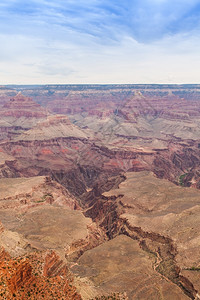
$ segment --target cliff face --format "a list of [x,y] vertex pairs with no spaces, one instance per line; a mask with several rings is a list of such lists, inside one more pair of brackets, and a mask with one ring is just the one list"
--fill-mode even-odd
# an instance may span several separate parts
[[[198,133],[200,128],[199,117],[199,102],[193,99],[189,101],[176,96],[165,89],[161,94],[149,88],[150,92],[134,90],[129,94],[128,90],[119,89],[105,92],[95,91],[73,92],[68,94],[66,98],[58,98],[55,91],[55,102],[60,101],[58,108],[71,107],[69,114],[72,124],[66,116],[47,116],[46,110],[30,99],[20,94],[16,96],[9,102],[5,104],[2,113],[2,119],[10,122],[6,115],[14,113],[23,115],[26,121],[22,121],[17,115],[12,127],[0,124],[1,138],[7,141],[1,143],[1,151],[5,154],[9,154],[12,160],[6,160],[0,167],[0,177],[47,175],[53,174],[54,178],[68,177],[69,172],[76,173],[77,167],[87,170],[86,172],[114,174],[124,171],[133,171],[152,170],[158,177],[167,179],[179,185],[181,177],[181,184],[198,188],[200,184],[198,179],[199,163]],[[81,191],[85,191],[83,184],[79,183]],[[27,111],[36,116],[25,116]],[[53,105],[54,101],[49,101],[47,105]],[[82,112],[76,110],[81,108]],[[8,142],[8,138],[12,140]]]
[[[184,299],[183,295],[185,292],[185,298],[198,299],[198,285],[195,283],[198,278],[198,272],[194,275],[192,281],[190,274],[184,272],[185,269],[193,271],[191,266],[196,266],[197,271],[199,263],[198,259],[199,255],[198,241],[199,229],[199,197],[200,193],[198,190],[178,187],[165,180],[157,179],[152,173],[146,172],[140,172],[138,173],[130,172],[125,174],[126,179],[117,186],[102,195],[96,193],[96,199],[91,202],[85,214],[90,217],[106,231],[108,237],[112,240],[114,254],[110,257],[109,252],[105,255],[106,247],[106,241],[101,247],[93,248],[90,253],[83,254],[78,261],[77,273],[85,271],[85,276],[90,273],[91,269],[97,268],[98,272],[94,274],[93,280],[101,285],[104,277],[105,269],[101,268],[101,263],[106,268],[107,272],[111,272],[106,267],[107,263],[114,268],[116,273],[120,272],[122,267],[117,270],[117,265],[121,263],[121,259],[115,258],[117,241],[114,243],[116,236],[126,235],[138,243],[141,249],[152,258],[153,269],[157,274],[161,274],[168,283],[176,284],[178,288],[182,289],[182,296],[178,293],[169,296],[169,299]],[[131,299],[138,299],[140,292],[140,286],[134,288],[133,282],[137,282],[140,273],[139,269],[136,273],[132,272],[132,285],[126,287],[126,291]],[[126,252],[130,262],[128,266],[132,263],[131,254],[128,254],[128,250],[124,249],[122,253]],[[147,296],[144,289],[143,299],[148,299],[149,295]],[[168,297],[164,290],[162,292],[164,299]],[[143,285],[149,290],[147,280]],[[155,287],[159,285],[154,278]],[[137,263],[141,264],[141,258],[139,258]],[[95,257],[94,260],[89,259],[90,256]],[[137,261],[135,255],[133,259]],[[127,285],[127,281],[122,285]],[[117,286],[114,291],[118,291]],[[174,288],[172,293],[176,293]],[[153,298],[157,299],[154,294]],[[125,264],[127,269],[127,261]],[[111,278],[109,282],[113,282]]]
[[38,104],[36,103],[30,98],[24,96],[19,92],[15,97],[11,98],[10,101],[6,102],[1,109],[0,114],[0,130],[1,134],[0,137],[0,141],[5,140],[10,140],[17,137],[25,131],[29,129],[33,126],[47,117],[47,111]]
[[44,118],[48,115],[45,109],[28,97],[26,97],[20,93],[18,93],[15,97],[11,98],[9,102],[6,102],[3,106],[3,110],[1,111],[1,115],[7,117],[9,116],[18,118],[23,117],[27,118],[32,118],[34,117],[39,119]]
[[29,263],[25,261],[26,262],[23,262],[19,265],[17,267],[11,276],[11,277],[12,278],[8,279],[8,284],[11,294],[13,294],[24,285],[28,285],[26,284],[30,281],[32,273],[32,269],[30,264]]
[[[156,90],[153,86],[97,87],[55,87],[41,89],[25,89],[26,96],[35,95],[39,105],[29,98],[19,94],[6,103],[6,93],[0,100],[3,105],[0,115],[0,218],[3,224],[0,228],[0,243],[5,249],[1,254],[2,260],[0,268],[3,280],[1,296],[7,299],[17,298],[22,299],[80,299],[79,292],[85,300],[115,294],[120,299],[193,299],[198,298],[199,240],[199,204],[200,144],[199,140],[200,118],[200,103],[198,99],[198,91],[194,89],[190,101],[184,87],[161,87]],[[54,113],[63,113],[68,115],[50,115],[46,108]]]
[[[129,150],[113,150],[97,145],[92,141],[71,137],[61,138],[51,139],[47,141],[22,141],[6,143],[1,145],[3,152],[8,154],[13,160],[5,160],[0,167],[0,177],[36,176],[41,175],[52,176],[52,178],[63,184],[69,189],[74,192],[80,194],[84,192],[87,184],[92,187],[103,172],[108,177],[124,171],[136,171],[151,170],[160,178],[165,178],[177,184],[181,184],[188,186],[199,187],[199,163],[200,149],[197,142],[189,140],[184,142],[183,144],[176,141],[170,141],[166,150],[158,149],[149,151],[133,149]],[[77,189],[72,186],[76,182]]]

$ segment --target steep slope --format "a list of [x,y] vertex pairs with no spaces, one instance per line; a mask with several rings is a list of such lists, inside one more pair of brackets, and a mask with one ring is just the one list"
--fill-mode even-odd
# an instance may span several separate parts
[[1,299],[19,299],[23,300],[30,299],[49,299],[51,300],[56,299],[77,300],[81,300],[81,296],[77,293],[67,267],[59,257],[53,252],[40,254],[36,253],[33,253],[26,257],[11,258],[9,254],[3,250],[0,251],[0,274],[1,278],[0,293]]
[[[41,119],[40,112],[44,117],[45,111],[30,99],[19,94],[11,101],[3,106],[9,115],[16,112],[25,116],[28,110],[30,114],[29,118],[31,122],[35,120],[34,116],[38,116],[37,122],[30,129],[25,131],[19,128],[17,136],[10,142],[2,143],[1,152],[8,154],[15,159],[7,160],[1,165],[0,176],[5,177],[48,175],[53,174],[54,178],[60,178],[70,170],[75,174],[80,166],[89,172],[114,174],[124,171],[131,171],[152,170],[159,178],[166,178],[178,184],[182,175],[186,177],[180,182],[186,186],[193,186],[198,188],[200,185],[198,176],[199,168],[199,151],[198,132],[200,116],[199,104],[196,100],[192,102],[174,97],[152,98],[137,90],[133,95],[123,94],[128,97],[120,103],[120,96],[113,100],[105,107],[105,99],[101,102],[99,98],[93,101],[101,104],[98,109],[104,113],[109,108],[109,114],[100,115],[92,112],[92,107],[84,106],[87,111],[83,115],[71,112],[70,116],[82,129],[70,122],[68,118],[62,115],[49,116]],[[21,124],[23,119],[17,119]],[[71,100],[69,95],[66,101]]]
[[71,123],[66,116],[60,115],[57,115],[53,116],[49,116],[45,121],[37,123],[38,124],[31,129],[27,131],[17,138],[17,139],[22,141],[27,140],[47,140],[62,137],[72,137],[85,139],[88,137],[87,134],[76,126],[72,124]]
[[[154,270],[168,280],[182,289],[182,290],[190,299],[198,299],[198,284],[197,284],[199,264],[199,223],[200,191],[193,189],[178,187],[167,181],[156,178],[152,173],[146,172],[132,173],[125,173],[126,180],[119,184],[119,188],[110,190],[92,200],[88,209],[86,215],[91,217],[94,221],[107,231],[107,235],[112,239],[117,235],[124,234],[137,241],[143,251],[147,252],[151,256]],[[102,268],[98,276],[104,282],[106,277]],[[91,263],[90,268],[96,268]],[[90,275],[90,269],[85,273]],[[165,295],[163,299],[167,299],[167,295]],[[196,270],[196,277],[193,271]],[[98,255],[95,260],[98,261]],[[175,296],[171,296],[171,300]],[[190,272],[193,272],[191,277]]]
[[[1,114],[7,117],[13,117],[13,120],[16,121],[16,119],[22,117],[26,117],[28,123],[28,119],[33,118],[33,117],[37,119],[38,117],[38,119],[46,117],[47,114],[46,109],[43,108],[38,104],[28,97],[25,97],[20,91],[15,97],[11,98],[9,102],[6,102],[3,106],[3,112],[1,112]],[[21,124],[21,120],[19,120],[20,125]]]
[[[29,255],[30,259],[11,274],[9,270],[13,263],[2,269],[12,282],[9,295],[7,287],[3,286],[6,297],[11,297],[13,292],[19,297],[27,297],[28,292],[35,294],[38,284],[40,297],[67,297],[60,272],[68,266],[73,273],[74,283],[83,299],[107,296],[115,292],[122,299],[199,299],[199,219],[200,195],[196,188],[200,188],[200,143],[199,139],[200,105],[198,98],[199,85],[196,89],[192,87],[185,93],[186,87],[160,87],[157,91],[154,86],[114,87],[68,87],[47,87],[25,89],[26,95],[35,94],[38,101],[56,113],[65,113],[70,116],[47,114],[45,109],[20,93],[3,107],[0,128],[1,132],[0,153],[0,219],[4,225],[0,227],[0,244],[14,257]],[[40,261],[39,268],[43,273],[35,282],[30,270],[34,267],[34,262]],[[21,273],[24,279],[25,295],[21,289],[21,284],[16,288]],[[57,278],[49,286],[43,276],[52,276]],[[36,286],[28,287],[30,277]],[[47,295],[42,291],[47,286]],[[190,100],[189,95],[192,89],[193,93]],[[60,291],[53,285],[58,284]],[[37,252],[32,254],[34,248]]]
[[47,111],[38,104],[36,103],[30,98],[24,96],[19,92],[15,97],[11,98],[10,101],[6,102],[3,106],[0,113],[0,140],[12,139],[20,134],[24,131],[30,128],[40,121],[45,119],[47,115]]
[[29,240],[29,244],[34,245],[34,247],[49,249],[58,248],[64,249],[64,244],[70,244],[72,241],[81,239],[87,236],[87,227],[91,222],[91,220],[85,218],[81,212],[77,201],[66,189],[50,179],[45,177],[33,177],[29,178],[6,178],[0,179],[0,188],[1,192],[0,199],[0,218],[5,228],[23,235]]

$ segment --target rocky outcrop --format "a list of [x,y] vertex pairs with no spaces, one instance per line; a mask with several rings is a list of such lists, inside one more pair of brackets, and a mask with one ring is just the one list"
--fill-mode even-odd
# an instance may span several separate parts
[[82,254],[88,250],[92,249],[98,246],[108,240],[108,238],[102,228],[99,228],[95,223],[91,223],[93,224],[88,225],[87,230],[88,228],[88,234],[86,238],[82,239],[79,240],[71,244],[66,250],[65,257],[66,257],[68,261],[76,261]]
[[[42,258],[35,254],[29,258],[22,259],[15,265],[10,258],[5,258],[9,267],[0,268],[7,271],[9,289],[5,288],[5,297],[10,298],[14,292],[19,299],[27,299],[30,292],[35,297],[78,299],[75,289],[70,289],[67,279],[69,271],[64,262],[66,258],[72,267],[92,250],[100,248],[110,240],[115,254],[115,238],[119,235],[125,235],[132,239],[126,244],[136,247],[147,260],[152,258],[154,268],[148,272],[160,282],[158,286],[176,286],[174,295],[179,295],[195,299],[198,290],[189,276],[183,275],[184,267],[193,268],[193,263],[197,264],[199,236],[197,236],[198,228],[199,197],[190,188],[190,196],[183,186],[200,188],[199,176],[200,172],[199,157],[200,103],[197,99],[197,87],[189,102],[184,87],[175,87],[163,86],[157,88],[150,86],[94,86],[74,87],[55,86],[38,89],[31,88],[26,90],[26,94],[35,94],[37,101],[49,108],[55,113],[65,113],[70,116],[56,115],[49,116],[46,109],[20,93],[2,106],[0,126],[0,183],[5,179],[4,185],[9,187],[4,193],[1,185],[0,206],[2,220],[13,230],[9,240],[1,240],[3,245],[8,244],[6,250],[12,245],[12,255],[17,255],[16,242],[20,241],[23,234],[36,249],[55,249],[63,255],[62,260],[56,252],[50,251]],[[101,274],[83,267],[80,271],[101,280]],[[8,195],[10,188],[15,186],[15,180],[20,182],[18,191]],[[142,176],[144,170],[153,172],[160,180],[148,175]],[[41,182],[34,183],[28,191],[29,180],[38,181],[40,176],[44,176]],[[143,290],[140,279],[136,279],[140,296]],[[152,287],[152,279],[146,278],[147,286]],[[176,192],[166,179],[176,184]],[[138,291],[132,290],[131,295],[136,297]],[[2,236],[9,232],[2,229]],[[115,286],[115,278],[111,283]],[[52,286],[58,284],[59,289]]]
[[43,275],[46,277],[53,277],[58,275],[65,276],[69,274],[69,271],[67,267],[60,258],[55,252],[52,251],[46,254],[44,266],[43,271]]
[[[111,150],[106,147],[99,146],[90,140],[71,137],[53,138],[47,141],[40,140],[11,142],[0,144],[3,151],[13,157],[11,161],[7,160],[0,167],[0,177],[36,176],[41,175],[51,176],[66,187],[72,190],[73,184],[77,186],[74,190],[80,190],[79,194],[84,194],[86,186],[90,187],[95,185],[99,176],[103,178],[103,174],[108,174],[108,177],[124,171],[136,171],[151,170],[160,178],[165,178],[179,185],[179,177],[184,174],[188,175],[183,182],[185,186],[191,186],[198,187],[199,157],[199,149],[196,142],[190,141],[184,144],[173,141],[169,143],[168,149],[162,150],[154,150],[149,152],[138,151],[136,148],[131,151],[123,150]],[[75,182],[73,178],[77,178]]]
[[38,177],[24,178],[4,178],[0,179],[0,187],[1,191],[0,200],[0,209],[13,209],[25,211],[31,208],[47,204],[55,204],[59,206],[64,206],[69,208],[73,210],[80,209],[78,202],[76,199],[68,190],[58,183],[54,181],[49,177],[37,176]]
[[0,141],[11,140],[16,138],[24,132],[42,120],[46,119],[47,115],[47,111],[38,104],[34,102],[31,98],[24,96],[20,93],[14,97],[9,100],[11,101],[6,102],[1,109],[0,114]]
[[1,112],[1,116],[10,117],[14,117],[18,118],[22,117],[29,118],[37,118],[39,119],[44,118],[48,115],[45,109],[28,97],[26,97],[19,92],[15,97],[11,98],[9,102],[8,102],[3,105],[3,109]]
[[[199,191],[194,191],[190,196],[190,190],[177,187],[166,181],[158,179],[146,172],[141,173],[126,173],[127,178],[112,190],[101,195],[96,194],[96,199],[85,212],[86,216],[89,216],[104,229],[109,239],[112,239],[121,234],[126,235],[139,243],[140,247],[152,257],[156,260],[153,265],[154,270],[164,277],[168,281],[172,282],[182,289],[182,290],[190,299],[196,299],[197,295],[197,290],[190,278],[181,274],[185,267],[191,265],[191,260],[187,256],[191,254],[189,248],[193,245],[195,256],[194,261],[198,262],[198,247],[195,242],[198,244],[198,217]],[[188,239],[186,234],[189,225],[197,229],[192,235],[191,246],[188,246]],[[188,197],[191,197],[190,204],[191,209],[187,210],[188,206]],[[188,237],[192,234],[188,232]],[[142,184],[145,183],[145,188]],[[183,194],[181,198],[180,193]]]
[[2,223],[0,221],[0,235],[4,230],[4,228]]
[[60,268],[59,272],[55,272],[59,264],[60,258],[54,253],[47,253],[46,256],[45,263],[42,253],[33,253],[28,256],[23,258],[19,257],[15,259],[12,258],[2,249],[0,253],[0,272],[1,280],[0,293],[1,299],[23,299],[21,300],[32,299],[60,299],[81,300],[80,296],[73,285],[73,281],[70,275],[67,271],[67,267],[63,265],[62,270]]
[[[199,153],[198,142],[188,138],[188,133],[183,140],[176,132],[190,131],[196,135],[197,119],[193,125],[191,119],[183,131],[182,124],[166,123],[166,113],[173,103],[173,110],[177,110],[177,114],[185,121],[183,114],[180,110],[180,99],[162,99],[161,104],[158,99],[152,99],[145,96],[141,92],[137,92],[131,99],[127,99],[119,109],[113,110],[113,114],[108,114],[106,121],[99,118],[97,113],[97,119],[91,120],[89,115],[92,108],[88,107],[88,125],[89,131],[85,128],[87,117],[76,122],[82,129],[72,124],[66,116],[47,116],[46,111],[30,99],[20,94],[15,97],[8,103],[4,105],[4,113],[17,110],[22,114],[27,111],[34,113],[43,113],[42,117],[38,115],[38,119],[34,116],[28,116],[27,121],[33,122],[26,126],[16,117],[19,126],[12,127],[0,126],[4,132],[3,139],[16,137],[14,141],[0,143],[2,151],[13,157],[11,161],[7,160],[0,167],[0,177],[10,177],[29,176],[48,175],[54,178],[67,178],[74,177],[73,173],[77,172],[78,167],[83,170],[80,180],[77,180],[79,195],[85,192],[90,185],[83,183],[90,173],[113,175],[122,171],[135,171],[152,170],[160,178],[165,178],[179,185],[179,179],[183,174],[187,174],[181,182],[186,186],[199,187],[198,173],[199,169]],[[188,104],[181,100],[183,109],[187,109]],[[110,106],[117,105],[121,98],[119,98],[114,105],[111,101]],[[157,126],[164,130],[156,131]],[[147,109],[141,110],[140,104]],[[72,187],[74,179],[70,180]],[[99,109],[103,109],[102,102]],[[194,116],[188,113],[189,118]],[[172,117],[169,122],[174,122]],[[164,112],[158,112],[162,108]],[[93,178],[93,188],[95,183]]]
[[122,233],[130,237],[139,241],[140,245],[143,250],[153,254],[156,258],[156,262],[154,266],[154,269],[174,283],[178,285],[189,298],[196,299],[197,291],[194,287],[192,283],[185,277],[180,274],[181,270],[176,263],[176,259],[177,251],[176,247],[171,239],[169,238],[153,232],[147,232],[143,231],[141,227],[135,227],[131,226],[128,222],[123,220],[121,230]]
[[45,121],[37,123],[33,128],[27,131],[18,137],[18,140],[26,141],[26,140],[30,141],[39,140],[45,141],[43,140],[50,140],[55,138],[64,137],[70,137],[86,139],[88,137],[86,133],[82,130],[76,126],[72,124],[71,123],[67,117],[62,115],[57,115],[53,116],[48,116],[45,120]]
[[32,276],[32,268],[29,262],[25,261],[23,262],[17,266],[17,267],[14,271],[10,279],[8,279],[8,285],[11,292],[13,294],[24,285],[26,285],[30,280]]

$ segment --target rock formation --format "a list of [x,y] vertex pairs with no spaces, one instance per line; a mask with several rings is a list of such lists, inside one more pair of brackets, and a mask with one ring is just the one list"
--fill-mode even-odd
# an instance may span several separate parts
[[101,299],[199,299],[200,290],[199,279],[199,258],[200,156],[200,115],[199,86],[140,85],[92,86],[55,86],[39,87],[0,87],[0,94],[0,222],[0,245],[2,249],[0,257],[0,270],[2,281],[0,292],[2,299]]
[[[61,271],[58,271],[56,275],[51,273],[46,273],[46,271],[49,267],[48,262],[49,264],[49,254],[47,253],[45,258],[42,257],[46,254],[40,255],[42,254],[33,253],[27,257],[12,258],[3,250],[1,250],[0,257],[0,274],[1,278],[0,293],[1,299],[48,299],[61,299],[80,300],[81,298],[73,285],[73,282],[67,269],[67,267],[63,267]],[[52,269],[56,265],[58,258],[52,262]]]

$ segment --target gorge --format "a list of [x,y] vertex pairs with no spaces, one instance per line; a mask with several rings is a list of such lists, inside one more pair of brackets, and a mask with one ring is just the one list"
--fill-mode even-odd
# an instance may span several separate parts
[[0,294],[3,299],[95,299],[200,299],[200,224],[200,89],[199,85],[48,85],[44,86],[0,86],[0,219],[1,223],[0,236],[0,271],[1,275]]

